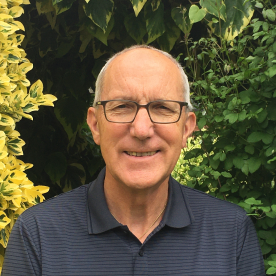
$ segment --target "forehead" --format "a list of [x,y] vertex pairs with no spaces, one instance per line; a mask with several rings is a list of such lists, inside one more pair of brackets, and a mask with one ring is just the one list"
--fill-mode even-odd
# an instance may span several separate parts
[[115,58],[110,64],[106,70],[103,83],[102,96],[102,100],[105,100],[117,98],[129,98],[135,100],[149,100],[160,99],[183,100],[183,83],[179,68],[177,66],[174,62],[164,55],[156,51],[149,49],[135,49],[124,53]]

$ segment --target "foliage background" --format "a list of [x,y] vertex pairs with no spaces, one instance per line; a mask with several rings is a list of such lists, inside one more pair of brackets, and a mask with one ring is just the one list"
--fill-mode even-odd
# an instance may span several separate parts
[[31,206],[44,200],[43,194],[49,190],[49,187],[40,185],[34,186],[24,171],[32,167],[32,164],[21,161],[16,157],[23,154],[22,147],[25,143],[20,137],[20,133],[15,130],[16,125],[23,117],[32,120],[32,116],[28,113],[38,110],[39,106],[44,105],[53,106],[53,102],[57,99],[52,95],[42,95],[43,86],[40,80],[36,81],[28,90],[30,83],[25,74],[32,69],[33,65],[26,57],[26,53],[20,46],[24,38],[24,34],[15,33],[20,30],[24,30],[23,24],[15,19],[21,15],[24,10],[20,5],[27,4],[27,1],[12,1],[8,2],[3,0],[0,3],[0,102],[0,272],[1,272],[5,249],[9,238],[10,233],[15,221],[22,212]]
[[216,37],[204,38],[187,44],[189,51],[184,60],[192,81],[199,131],[194,134],[196,139],[189,141],[188,149],[184,151],[175,169],[174,175],[181,183],[208,193],[216,197],[227,200],[241,206],[251,215],[256,227],[265,261],[267,275],[276,275],[276,197],[275,184],[276,162],[276,58],[275,6],[270,2],[263,3],[255,2],[256,14],[249,26],[231,42]]
[[[23,45],[29,57],[35,65],[36,70],[29,73],[29,79],[41,79],[47,92],[55,95],[59,100],[56,104],[54,110],[47,109],[37,113],[33,124],[25,120],[19,125],[20,131],[27,143],[24,149],[24,160],[35,164],[28,174],[34,183],[42,183],[51,187],[50,191],[46,196],[50,197],[85,183],[93,179],[104,165],[98,148],[94,144],[85,122],[86,111],[93,99],[93,94],[89,93],[94,89],[95,78],[107,59],[113,54],[129,46],[139,43],[147,43],[170,52],[176,56],[187,51],[185,43],[190,37],[197,40],[212,33],[224,32],[229,29],[235,32],[240,32],[254,11],[249,2],[233,11],[234,1],[227,1],[227,8],[216,10],[212,7],[221,2],[217,0],[201,1],[204,9],[199,5],[193,5],[187,0],[171,1],[167,0],[141,1],[118,0],[68,1],[40,1],[33,1],[26,8],[21,20],[26,28],[26,38]],[[220,29],[216,28],[212,31],[206,23],[212,22],[212,18],[203,19],[205,15],[215,14],[225,19],[228,12],[230,17],[235,16],[235,21],[219,21],[213,26],[220,25]]]
[[[113,54],[131,45],[145,43],[169,52],[179,58],[190,78],[201,131],[197,133],[196,148],[186,153],[178,163],[178,179],[186,184],[239,204],[253,216],[265,258],[267,273],[272,274],[276,273],[275,230],[276,215],[274,186],[275,168],[275,120],[273,106],[275,101],[274,64],[275,48],[274,44],[275,14],[274,0],[253,1],[245,0],[201,0],[195,4],[187,0],[79,0],[32,0],[20,18],[26,30],[26,36],[22,45],[35,68],[27,74],[32,83],[38,78],[42,80],[46,93],[54,94],[59,100],[53,109],[41,108],[41,112],[34,114],[34,122],[22,119],[17,127],[26,143],[23,160],[35,164],[28,172],[28,176],[34,183],[50,186],[50,192],[45,196],[50,197],[93,180],[104,164],[99,149],[94,143],[85,122],[86,110],[92,101],[95,78],[107,59]],[[186,183],[183,179],[184,172],[191,174]],[[245,29],[252,17],[257,21],[251,21],[252,26]],[[226,42],[233,39],[241,33],[232,43]]]

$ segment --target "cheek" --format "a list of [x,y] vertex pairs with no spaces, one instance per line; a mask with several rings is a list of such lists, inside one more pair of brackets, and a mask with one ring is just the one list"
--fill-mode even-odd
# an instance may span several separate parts
[[162,132],[159,132],[159,137],[165,141],[171,149],[175,152],[181,151],[183,138],[183,132],[179,126],[175,124],[174,126],[173,124],[168,126],[171,126],[162,130]]
[[111,151],[119,144],[123,143],[124,137],[126,137],[127,131],[127,130],[126,126],[122,124],[118,124],[107,122],[106,123],[106,124],[101,126],[100,128],[101,144],[101,148],[102,150]]

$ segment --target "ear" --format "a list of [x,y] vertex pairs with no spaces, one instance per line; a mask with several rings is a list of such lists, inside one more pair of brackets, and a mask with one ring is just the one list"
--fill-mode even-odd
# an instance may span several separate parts
[[195,128],[196,124],[196,117],[195,113],[191,112],[190,111],[187,115],[186,113],[186,120],[184,126],[183,137],[182,144],[182,148],[186,147],[187,140],[192,134]]
[[92,133],[93,138],[95,143],[98,145],[100,145],[100,133],[98,124],[97,111],[94,107],[90,107],[88,110],[87,117],[87,123]]

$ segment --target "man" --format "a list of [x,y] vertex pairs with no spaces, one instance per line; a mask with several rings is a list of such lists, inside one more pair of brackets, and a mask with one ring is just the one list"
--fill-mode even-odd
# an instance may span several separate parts
[[237,275],[242,276],[265,275],[263,265],[262,257],[254,227],[250,219],[240,207],[192,189],[182,186],[170,177],[181,150],[194,129],[196,119],[194,113],[190,112],[189,89],[187,78],[180,66],[171,56],[156,49],[145,46],[137,46],[125,50],[111,59],[102,70],[97,80],[94,107],[89,108],[87,120],[95,141],[101,148],[106,167],[94,182],[47,201],[24,212],[15,225],[9,243],[3,269],[3,276],[57,275],[159,275],[191,275],[200,276]]

